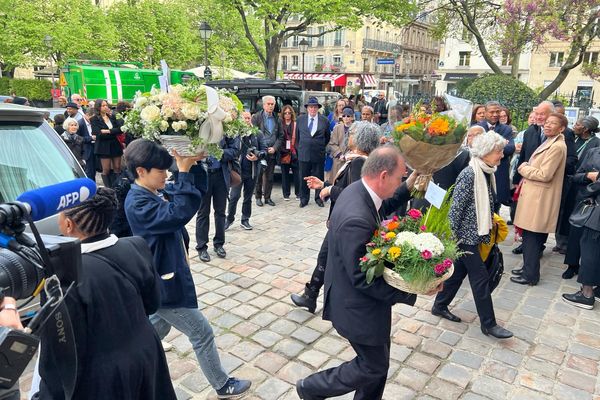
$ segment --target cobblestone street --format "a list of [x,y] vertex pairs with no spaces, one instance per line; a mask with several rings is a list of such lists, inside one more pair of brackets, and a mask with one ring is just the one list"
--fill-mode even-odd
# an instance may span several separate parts
[[[450,309],[464,320],[456,324],[430,314],[432,298],[420,296],[415,306],[396,305],[393,310],[391,363],[385,395],[386,400],[415,399],[556,399],[561,400],[600,399],[599,363],[600,359],[600,312],[581,310],[562,302],[561,293],[574,291],[578,286],[575,280],[561,280],[562,256],[550,253],[553,243],[550,239],[542,261],[542,276],[538,287],[514,285],[506,275],[493,295],[498,323],[514,332],[515,337],[504,341],[488,338],[481,333],[467,280]],[[347,341],[336,334],[330,323],[321,319],[322,295],[315,315],[292,305],[288,295],[301,292],[312,271],[324,232],[329,204],[319,209],[312,200],[307,207],[300,209],[296,200],[284,202],[276,185],[273,199],[277,206],[253,207],[252,231],[242,230],[238,219],[226,233],[227,259],[218,259],[208,244],[212,262],[199,262],[197,252],[192,253],[192,267],[203,312],[212,323],[224,366],[233,375],[254,381],[252,393],[244,399],[298,399],[293,383],[313,372],[353,358],[354,354]],[[188,339],[173,330],[166,339],[175,347],[167,353],[171,375],[180,399],[215,399],[216,395],[202,375]],[[520,264],[520,257],[511,254],[512,238],[502,245],[507,273]],[[193,221],[188,226],[193,239]],[[352,399],[351,393],[339,399]],[[21,382],[28,386],[29,377]]]

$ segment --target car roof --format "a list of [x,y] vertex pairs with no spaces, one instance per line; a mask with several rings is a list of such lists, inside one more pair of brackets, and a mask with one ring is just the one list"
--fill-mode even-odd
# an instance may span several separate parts
[[0,103],[0,121],[18,121],[35,122],[39,122],[43,121],[44,114],[45,110],[37,108],[27,106],[19,105],[8,103]]
[[301,90],[301,86],[290,80],[276,80],[254,79],[248,78],[246,79],[222,80],[217,80],[206,82],[206,85],[222,88],[238,90],[253,89],[274,89],[297,90]]

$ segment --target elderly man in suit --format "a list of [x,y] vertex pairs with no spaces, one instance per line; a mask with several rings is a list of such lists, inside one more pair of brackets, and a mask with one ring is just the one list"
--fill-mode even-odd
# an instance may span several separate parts
[[281,121],[274,112],[275,108],[275,97],[267,95],[262,97],[262,102],[263,110],[253,115],[251,121],[252,126],[258,127],[261,132],[259,139],[261,142],[261,147],[267,148],[267,153],[265,159],[266,163],[266,167],[260,168],[257,177],[255,192],[257,206],[263,206],[262,199],[264,195],[264,203],[274,207],[275,205],[271,198],[273,184],[274,172],[276,161],[276,157],[282,143],[283,131]]
[[[297,142],[297,149],[300,172],[303,181],[307,176],[314,176],[324,181],[324,167],[326,148],[330,140],[329,122],[326,117],[322,116],[318,111],[322,106],[318,101],[316,97],[310,97],[305,106],[307,113],[300,116],[297,120],[297,127],[298,131]],[[310,195],[310,190],[306,184],[301,184],[301,195],[300,208],[305,207],[308,203]],[[324,203],[319,196],[320,190],[315,190],[315,201],[318,206],[323,207]]]
[[396,147],[384,146],[373,151],[363,166],[361,179],[348,186],[341,194],[330,217],[328,258],[325,276],[325,296],[323,318],[331,321],[338,333],[349,341],[357,355],[353,360],[332,368],[316,373],[298,381],[296,387],[299,397],[305,400],[320,400],[355,391],[354,400],[381,400],[384,391],[389,365],[390,352],[391,310],[395,303],[415,304],[416,295],[403,292],[390,286],[381,278],[377,278],[370,284],[366,284],[366,276],[359,267],[359,259],[366,253],[366,245],[371,239],[386,208],[385,200],[390,199],[401,184],[406,171],[403,159]]
[[499,123],[500,112],[502,105],[496,101],[488,101],[485,105],[485,120],[479,123],[486,131],[494,131],[502,136],[506,141],[506,146],[504,147],[502,160],[495,173],[497,197],[495,207],[497,213],[501,204],[509,206],[512,199],[510,188],[510,178],[509,174],[510,168],[510,159],[515,151],[515,145],[513,140],[511,127],[505,124]]

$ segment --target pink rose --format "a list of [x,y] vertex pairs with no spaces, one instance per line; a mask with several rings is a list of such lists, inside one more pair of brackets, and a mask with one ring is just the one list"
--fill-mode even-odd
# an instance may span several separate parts
[[370,247],[374,247],[377,245],[373,242],[370,242],[365,246]]
[[425,250],[421,252],[421,256],[426,260],[430,260],[432,258],[432,254],[431,251],[427,250]]
[[397,215],[394,215],[392,219],[393,221],[397,222],[399,219]]
[[452,260],[448,259],[445,259],[443,262],[444,267],[448,268],[447,269],[451,267],[453,263]]
[[420,230],[424,232],[425,230],[426,232],[426,228],[427,229],[425,225],[421,225],[423,226],[420,226]]
[[360,261],[363,262],[367,262],[368,260],[369,259],[365,256],[364,255],[361,259],[360,257]]
[[418,219],[422,217],[422,213],[419,210],[415,209],[410,209],[407,213],[407,215],[413,219]]
[[442,264],[438,264],[434,267],[434,271],[436,275],[442,275],[446,271],[446,267]]

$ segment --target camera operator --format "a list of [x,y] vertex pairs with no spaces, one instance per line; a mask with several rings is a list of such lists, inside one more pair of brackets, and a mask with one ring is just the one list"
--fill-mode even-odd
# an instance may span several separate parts
[[[77,238],[81,241],[82,265],[77,286],[70,291],[65,300],[75,339],[77,364],[77,373],[72,399],[77,400],[109,399],[150,400],[176,399],[161,343],[148,317],[158,309],[160,302],[158,277],[153,267],[151,250],[141,237],[119,238],[107,232],[116,212],[117,202],[113,189],[99,187],[96,195],[59,214],[58,222],[61,233],[66,236]],[[66,391],[62,383],[68,381],[67,373],[61,369],[59,360],[65,356],[59,349],[56,341],[50,339],[52,329],[57,329],[58,324],[46,324],[42,332],[39,365],[40,381],[39,400],[64,399]],[[59,312],[52,319],[60,317]]]
[[[0,305],[0,326],[3,327],[15,329],[23,329],[17,309],[15,299],[11,297],[5,297]],[[19,384],[18,383],[9,389],[0,389],[0,400],[20,400]]]
[[[253,229],[249,222],[251,216],[252,206],[252,197],[256,182],[256,178],[259,174],[259,170],[262,166],[260,164],[260,160],[264,160],[267,156],[267,149],[262,141],[255,135],[252,135],[241,138],[241,143],[240,162],[242,183],[239,185],[231,188],[229,198],[227,218],[225,229],[227,230],[234,222],[238,202],[241,196],[243,188],[242,216],[241,219],[241,227],[246,230],[251,230]],[[250,113],[244,111],[244,119],[246,120]]]
[[263,141],[263,145],[267,150],[266,167],[260,169],[257,179],[256,186],[256,202],[257,206],[263,206],[262,198],[264,194],[264,203],[274,207],[275,205],[271,198],[271,194],[273,185],[274,171],[276,163],[276,157],[281,145],[283,133],[281,122],[275,112],[275,97],[268,95],[262,97],[263,110],[253,115],[252,120],[252,125],[258,127],[261,132],[258,139]]

